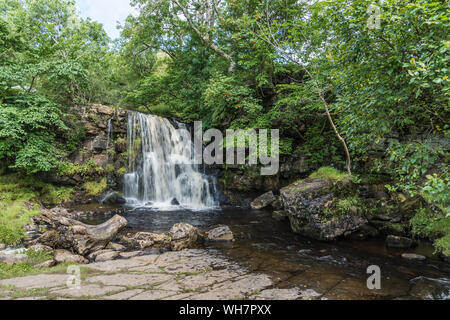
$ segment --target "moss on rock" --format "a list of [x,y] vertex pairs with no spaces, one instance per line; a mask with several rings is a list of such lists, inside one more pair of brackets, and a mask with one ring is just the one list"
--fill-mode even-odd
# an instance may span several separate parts
[[102,178],[99,182],[95,181],[90,181],[83,184],[83,188],[88,196],[98,196],[102,194],[103,192],[107,187],[107,180],[106,178]]

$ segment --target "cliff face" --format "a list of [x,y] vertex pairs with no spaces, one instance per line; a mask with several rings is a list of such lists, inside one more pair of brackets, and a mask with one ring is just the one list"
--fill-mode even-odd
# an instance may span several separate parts
[[62,168],[57,172],[53,172],[45,175],[44,179],[53,183],[74,186],[80,193],[90,197],[100,196],[108,190],[120,190],[123,176],[126,172],[127,154],[127,144],[126,140],[127,130],[127,110],[101,105],[91,105],[87,106],[78,106],[73,112],[78,118],[76,126],[81,133],[76,151],[68,156],[68,158],[64,160]]

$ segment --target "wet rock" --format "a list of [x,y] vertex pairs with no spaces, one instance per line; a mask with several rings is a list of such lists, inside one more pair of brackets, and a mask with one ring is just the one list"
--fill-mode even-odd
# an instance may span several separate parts
[[363,225],[355,232],[351,234],[350,238],[353,239],[358,240],[362,240],[370,238],[377,238],[375,237],[379,236],[379,231],[375,228],[367,224],[366,224],[364,225]]
[[426,257],[421,255],[416,254],[412,254],[406,253],[404,255],[403,253],[401,257],[405,259],[410,260],[422,261],[426,260]]
[[259,210],[267,207],[277,200],[272,191],[270,191],[257,198],[251,203],[251,207],[254,209]]
[[412,239],[391,235],[386,238],[386,246],[389,248],[398,248],[405,249],[410,248],[413,246],[413,242]]
[[25,254],[4,254],[0,255],[0,262],[2,262],[8,265],[12,265],[17,264],[28,261],[29,257]]
[[105,151],[107,148],[107,139],[103,136],[97,136],[93,141],[91,146],[94,151],[99,152]]
[[128,247],[133,248],[137,247],[141,249],[149,248],[154,247],[166,248],[170,248],[170,240],[168,235],[164,234],[157,234],[145,232],[140,232],[133,235],[122,235],[120,239],[122,243],[126,244]]
[[83,257],[79,255],[74,254],[66,250],[59,249],[54,251],[54,259],[57,264],[61,263],[70,262],[76,263],[79,264],[87,264],[88,260]]
[[3,250],[5,250],[7,246],[5,245],[7,244],[0,243],[0,251]]
[[304,300],[315,300],[321,297],[322,295],[314,290],[312,289],[308,289],[300,291],[300,295],[303,301]]
[[170,244],[172,251],[180,251],[184,249],[190,248],[194,246],[200,238],[197,228],[193,227],[193,226],[186,223],[180,223],[173,226],[169,232],[169,236],[171,240]]
[[228,226],[224,225],[220,225],[220,226],[215,227],[209,231],[208,230],[207,239],[209,241],[215,242],[226,241],[234,241],[234,236],[232,232]]
[[272,214],[272,218],[278,221],[282,221],[288,218],[288,213],[285,211],[274,211]]
[[423,276],[411,280],[413,286],[410,292],[411,296],[418,298],[422,300],[450,300],[450,281],[447,279],[437,279],[422,277]]
[[440,259],[446,262],[449,262],[450,264],[450,255],[443,252],[440,252],[438,255]]
[[178,206],[180,205],[179,201],[175,198],[173,198],[171,202],[171,205]]
[[404,225],[400,223],[394,223],[390,221],[383,221],[373,220],[369,223],[383,234],[387,235],[391,235],[402,236],[406,235],[406,229]]
[[[334,193],[335,185],[328,180],[320,179],[307,179],[295,183],[281,190],[282,201],[289,218],[293,231],[305,236],[320,240],[333,240],[345,235],[351,234],[367,223],[367,221],[358,210],[351,210],[347,213],[330,215],[333,211],[333,201],[338,198]],[[351,183],[343,183],[337,187],[343,191],[352,188]]]
[[125,198],[121,195],[120,194],[115,192],[108,195],[102,202],[103,204],[112,205],[122,205],[126,203],[127,202]]

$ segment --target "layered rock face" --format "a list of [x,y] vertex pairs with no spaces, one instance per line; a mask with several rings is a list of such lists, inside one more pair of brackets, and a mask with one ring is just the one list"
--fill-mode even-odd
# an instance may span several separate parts
[[101,105],[90,105],[88,106],[77,106],[73,112],[78,118],[72,129],[77,140],[77,150],[66,159],[67,168],[63,168],[60,172],[53,172],[46,174],[43,178],[49,182],[59,184],[82,187],[85,183],[89,183],[96,188],[86,188],[90,196],[100,196],[105,189],[116,190],[120,190],[123,175],[126,171],[127,155],[127,110]]
[[281,198],[292,227],[293,231],[305,236],[320,240],[334,240],[342,236],[351,234],[367,223],[367,221],[357,208],[349,208],[348,212],[343,212],[336,209],[336,201],[340,197],[335,191],[340,188],[344,189],[350,187],[347,185],[335,186],[332,182],[321,179],[307,179],[295,183],[281,190]]

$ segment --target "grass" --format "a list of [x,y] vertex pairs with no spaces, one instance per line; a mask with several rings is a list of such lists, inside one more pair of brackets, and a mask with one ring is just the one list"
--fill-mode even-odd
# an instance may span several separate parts
[[4,243],[10,245],[18,243],[25,238],[26,234],[23,227],[30,223],[30,218],[39,214],[40,203],[56,205],[68,201],[73,195],[75,189],[68,187],[60,187],[45,183],[31,176],[21,176],[17,174],[0,175],[0,243]]
[[312,179],[322,179],[334,181],[338,181],[347,182],[351,180],[351,176],[347,173],[342,172],[334,168],[330,167],[322,167],[315,172],[310,175],[311,180]]
[[33,267],[38,264],[52,259],[51,253],[42,251],[34,251],[30,250],[24,253],[30,258],[25,262],[20,263],[12,265],[8,265],[4,263],[0,263],[0,279],[5,279],[19,277],[33,274],[42,273],[45,268],[39,268]]

